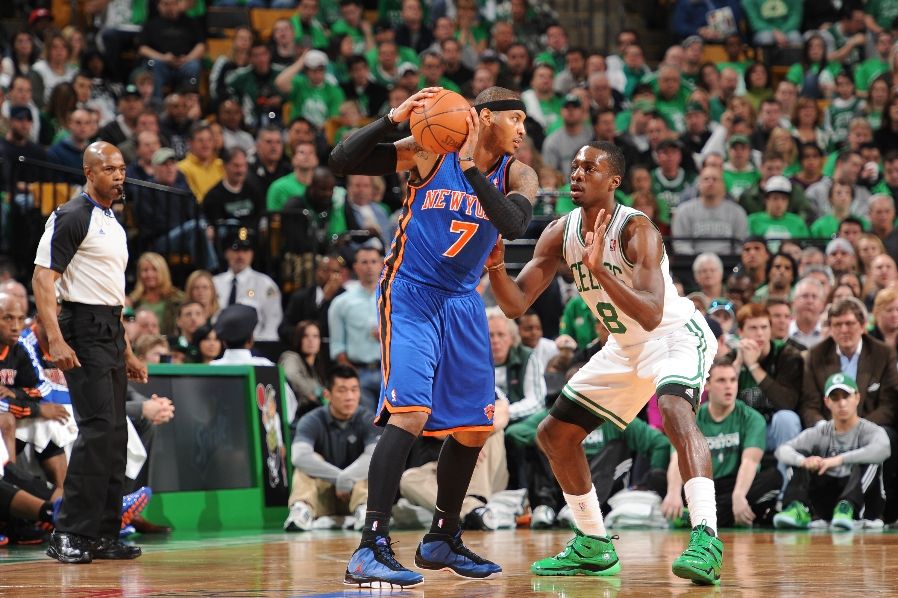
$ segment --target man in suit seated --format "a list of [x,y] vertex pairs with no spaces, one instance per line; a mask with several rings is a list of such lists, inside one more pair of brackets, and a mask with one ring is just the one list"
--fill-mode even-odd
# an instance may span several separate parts
[[[898,373],[895,353],[893,349],[864,333],[868,318],[866,309],[860,300],[850,297],[835,302],[827,313],[831,336],[810,349],[805,362],[800,413],[805,426],[810,427],[833,417],[823,401],[826,380],[830,375],[841,372],[856,380],[860,395],[859,416],[884,428],[889,438],[892,455],[896,454],[898,439],[895,429],[895,413],[898,402]],[[893,522],[898,514],[896,483],[896,459],[893,455],[883,464],[883,475],[888,499],[883,518],[886,523]]]

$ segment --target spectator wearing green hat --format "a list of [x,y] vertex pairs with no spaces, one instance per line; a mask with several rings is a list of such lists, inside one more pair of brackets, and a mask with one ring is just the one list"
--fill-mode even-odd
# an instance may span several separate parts
[[788,507],[774,517],[775,528],[805,529],[810,526],[812,519],[822,519],[831,513],[830,527],[834,530],[850,531],[865,527],[882,530],[883,525],[882,516],[884,507],[883,480],[883,464],[891,454],[888,435],[880,426],[859,416],[860,392],[855,378],[844,372],[836,372],[826,379],[823,392],[823,402],[832,418],[804,431],[792,440],[780,446],[776,452],[777,460],[791,468],[791,479],[785,490],[783,502]]
[[727,142],[729,160],[724,163],[724,182],[727,193],[738,202],[744,192],[760,181],[760,174],[752,161],[752,151],[749,138],[744,135],[732,135]]

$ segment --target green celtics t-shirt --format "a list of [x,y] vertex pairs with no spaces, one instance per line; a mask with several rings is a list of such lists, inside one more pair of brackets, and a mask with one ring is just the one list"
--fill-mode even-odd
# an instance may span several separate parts
[[877,57],[866,60],[856,67],[854,75],[855,84],[857,91],[862,92],[868,91],[870,83],[881,74],[889,72],[889,64]]
[[774,218],[765,212],[752,213],[748,217],[749,235],[759,235],[769,239],[788,239],[805,238],[809,236],[809,231],[803,219],[798,215],[787,212],[778,218]]
[[560,334],[566,334],[572,337],[577,342],[578,348],[584,348],[593,340],[597,337],[595,326],[596,320],[590,309],[581,296],[577,293],[565,306],[560,324]]
[[325,81],[321,86],[313,86],[305,75],[300,74],[293,79],[290,99],[293,105],[293,114],[303,116],[318,127],[322,127],[327,119],[338,115],[340,106],[345,100],[345,96],[341,88]]
[[714,421],[710,416],[707,404],[701,406],[697,415],[697,425],[706,438],[711,454],[713,475],[714,479],[735,475],[741,462],[743,450],[747,448],[758,448],[763,451],[766,447],[766,423],[763,416],[740,400],[736,400],[734,411],[721,422]]
[[[837,234],[841,219],[832,214],[826,214],[813,222],[810,228],[810,233],[813,238],[824,238],[828,239],[832,238]],[[870,231],[870,223],[861,217],[862,226],[865,231]]]
[[339,17],[333,24],[331,28],[331,36],[346,35],[352,39],[354,51],[359,54],[364,53],[366,49],[365,44],[366,40],[364,34],[361,29],[350,25],[343,19]]
[[295,35],[295,40],[301,43],[305,37],[310,41],[312,47],[319,49],[326,50],[329,44],[328,37],[323,26],[317,19],[313,19],[308,26],[304,26],[299,17],[298,14],[294,14],[290,19]]
[[681,168],[676,176],[672,179],[667,179],[662,173],[659,166],[651,172],[652,182],[652,191],[658,203],[658,221],[669,225],[671,212],[679,206],[683,192],[693,183],[694,176]]
[[724,165],[723,178],[726,190],[728,194],[738,201],[744,192],[759,182],[760,178],[759,172],[753,168],[745,171],[737,171],[728,163]]
[[563,102],[563,97],[557,94],[553,94],[549,99],[542,99],[538,100],[546,122],[545,131],[547,136],[564,125],[561,116],[561,110]]
[[295,173],[291,173],[273,181],[267,192],[266,200],[267,210],[270,212],[278,212],[282,211],[287,202],[294,197],[304,197],[307,186],[296,179]]
[[873,17],[879,26],[887,31],[891,29],[892,24],[895,18],[898,18],[898,3],[893,0],[867,0],[864,7],[865,12]]

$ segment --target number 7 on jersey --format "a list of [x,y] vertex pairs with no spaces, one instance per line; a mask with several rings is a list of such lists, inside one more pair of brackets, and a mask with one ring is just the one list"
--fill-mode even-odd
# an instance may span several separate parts
[[471,239],[477,231],[479,227],[479,223],[465,222],[467,221],[452,220],[450,226],[450,232],[460,234],[460,237],[442,254],[447,257],[455,257],[465,246]]

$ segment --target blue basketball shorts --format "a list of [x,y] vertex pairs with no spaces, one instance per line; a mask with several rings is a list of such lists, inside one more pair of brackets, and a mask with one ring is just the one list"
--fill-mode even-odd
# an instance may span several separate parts
[[390,413],[425,412],[429,414],[424,433],[432,435],[465,430],[491,431],[495,399],[495,381],[488,326],[483,301],[476,292],[453,294],[397,278],[378,287],[378,301],[382,355],[382,382],[376,421],[377,425],[385,425]]

